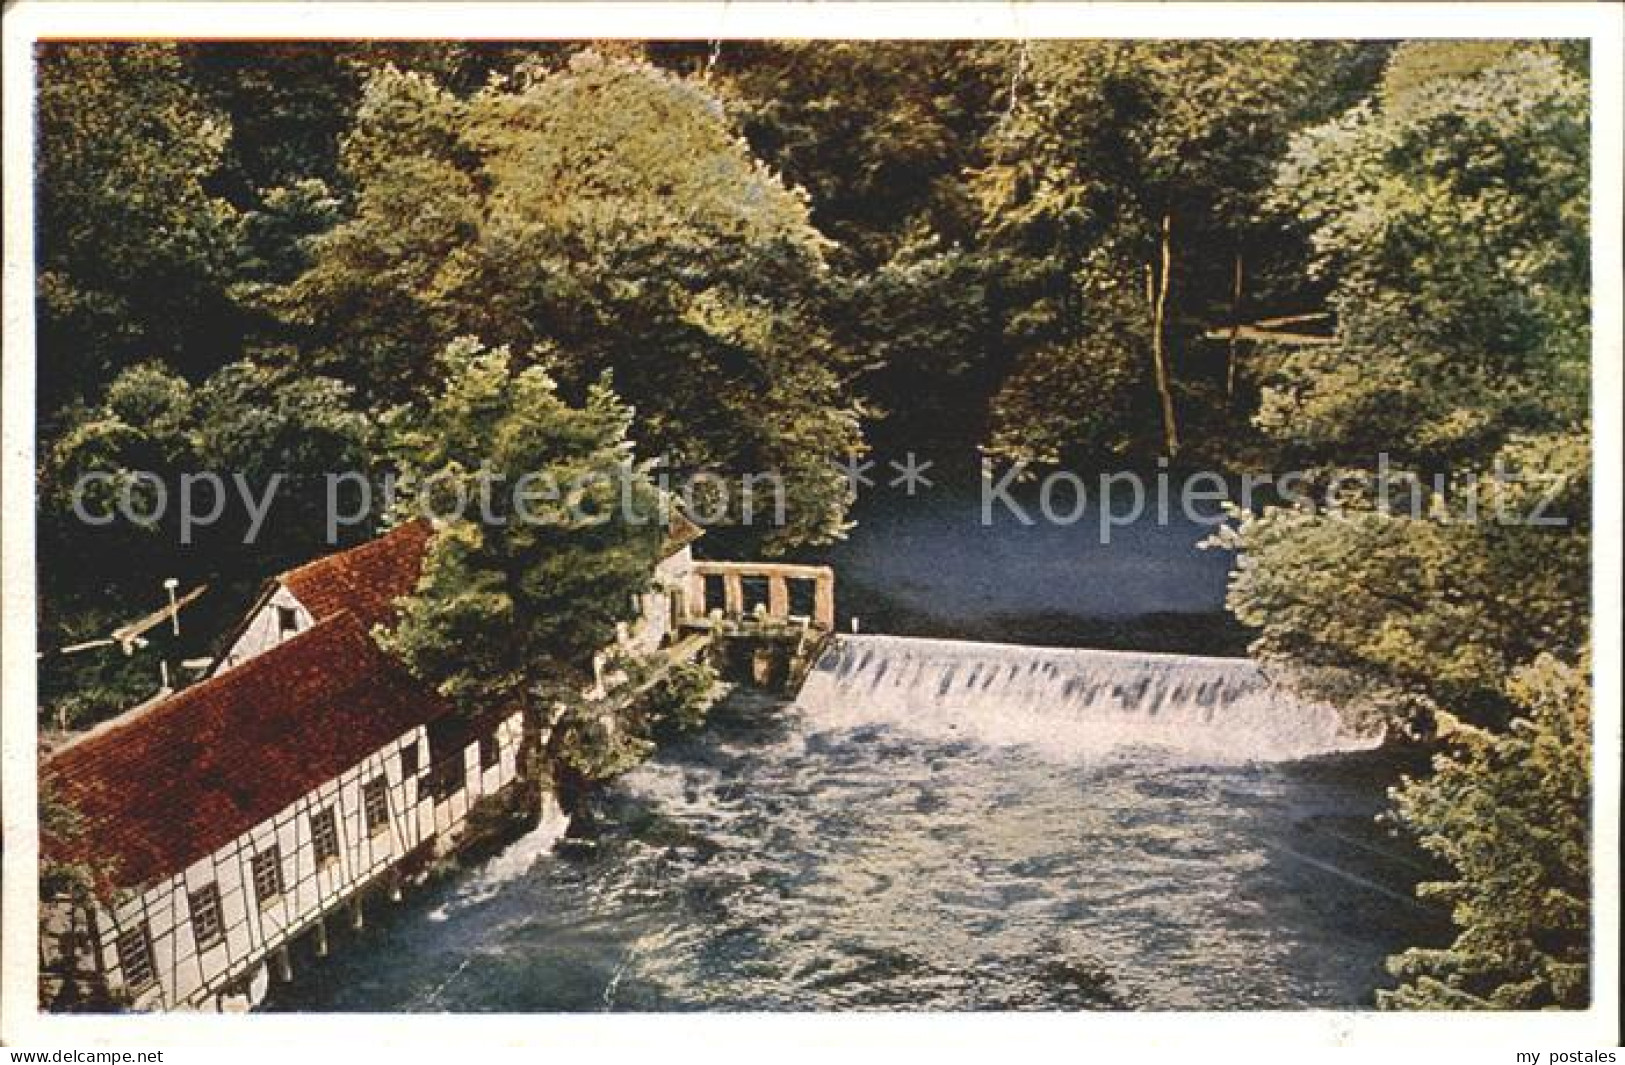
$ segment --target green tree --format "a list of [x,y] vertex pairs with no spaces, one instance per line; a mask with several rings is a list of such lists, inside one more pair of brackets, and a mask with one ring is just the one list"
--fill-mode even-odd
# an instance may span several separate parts
[[[351,388],[337,381],[242,361],[228,365],[195,387],[158,364],[144,363],[115,377],[100,404],[72,409],[61,438],[47,451],[40,474],[41,520],[53,549],[79,557],[68,582],[98,599],[158,572],[197,576],[262,574],[266,566],[289,562],[326,549],[325,476],[371,469],[373,444],[368,417],[357,410]],[[179,495],[183,478],[220,477],[228,494],[217,517],[184,530]],[[249,536],[253,523],[239,497],[245,486],[258,500],[270,493],[271,506]],[[212,486],[196,483],[192,505],[196,515],[212,511],[219,496]],[[127,520],[122,511],[152,520]]]
[[[1468,74],[1396,87],[1297,139],[1283,166],[1275,200],[1313,226],[1314,271],[1333,279],[1340,346],[1300,350],[1278,358],[1259,418],[1266,431],[1301,458],[1370,461],[1379,450],[1404,463],[1440,467],[1462,459],[1483,460],[1515,434],[1561,432],[1586,421],[1589,371],[1588,113],[1585,83],[1552,52],[1523,45],[1501,61]],[[1414,44],[1396,54],[1395,65],[1413,66]]]
[[331,42],[210,41],[181,44],[179,53],[191,83],[212,108],[229,119],[229,136],[224,145],[223,178],[230,197],[241,207],[251,206],[265,192],[313,178],[336,185],[338,138],[351,119],[367,69],[355,59],[356,46]]
[[220,353],[233,351],[241,330],[240,315],[225,292],[238,244],[238,213],[209,188],[221,165],[230,128],[222,115],[206,107],[188,81],[175,48],[166,44],[42,44],[38,51],[38,152],[36,166],[38,257],[38,378],[41,410],[49,433],[55,412],[72,399],[96,394],[117,372],[138,361],[157,358],[188,376],[199,376],[226,361]]
[[1243,515],[1220,539],[1239,554],[1227,596],[1232,614],[1256,631],[1252,653],[1300,672],[1304,686],[1339,701],[1382,708],[1400,724],[1411,722],[1424,731],[1440,709],[1484,727],[1503,727],[1514,710],[1505,682],[1515,669],[1545,650],[1571,656],[1585,645],[1589,604],[1589,450],[1584,435],[1531,441],[1498,454],[1508,473],[1455,478],[1439,493],[1432,479],[1411,479],[1402,468],[1391,473],[1386,505],[1373,473],[1345,468],[1328,472],[1318,492],[1330,491],[1334,477],[1343,487],[1334,500],[1267,508],[1259,515]]
[[[987,397],[1004,373],[997,296],[976,241],[978,211],[965,175],[984,164],[985,139],[1003,72],[974,42],[773,42],[724,42],[713,54],[683,57],[710,77],[754,152],[792,184],[806,191],[813,223],[834,242],[828,258],[837,276],[835,298],[826,317],[842,348],[862,355],[850,388],[864,403],[868,434],[877,447],[967,449],[983,440]],[[667,62],[666,49],[655,49],[655,58]]]
[[1584,89],[1554,55],[1525,48],[1492,65],[1409,89],[1388,105],[1365,104],[1299,139],[1283,167],[1278,195],[1312,220],[1316,268],[1334,278],[1340,343],[1276,356],[1256,420],[1286,457],[1342,473],[1417,477],[1428,486],[1418,507],[1397,482],[1392,493],[1405,512],[1379,510],[1371,491],[1351,490],[1343,514],[1284,508],[1243,522],[1231,606],[1242,620],[1260,627],[1259,652],[1352,672],[1418,701],[1488,724],[1506,717],[1505,678],[1544,649],[1572,657],[1585,641],[1589,536],[1587,192]]
[[623,768],[620,746],[640,748],[620,718],[620,706],[583,698],[594,679],[594,658],[615,639],[617,623],[628,619],[634,597],[648,589],[664,535],[663,502],[644,469],[635,463],[628,437],[632,414],[604,382],[593,389],[582,408],[565,403],[554,381],[539,364],[517,369],[506,347],[488,350],[470,339],[450,343],[439,360],[446,386],[442,395],[392,417],[392,451],[413,491],[407,499],[453,515],[437,522],[417,589],[401,601],[399,623],[376,635],[413,673],[471,712],[509,704],[524,707],[533,738],[550,725],[549,751],[567,754],[592,776]]
[[992,120],[992,105],[1002,73],[973,42],[728,41],[717,52],[712,75],[754,152],[808,195],[814,224],[838,245],[832,260],[847,273],[864,274],[895,258],[925,230],[948,245],[969,241],[975,234],[976,208],[962,174],[982,163],[983,138]]
[[[61,436],[44,449],[38,479],[40,643],[48,649],[99,638],[146,610],[164,576],[213,585],[208,605],[229,606],[269,571],[332,549],[326,538],[326,475],[373,468],[373,430],[348,387],[334,380],[240,362],[225,366],[196,387],[157,363],[141,363],[118,374],[95,404],[76,404],[63,412]],[[41,667],[41,701],[45,719],[84,725],[152,694],[158,677],[151,656],[126,657],[114,649],[48,657]],[[192,511],[200,520],[182,525],[181,495],[186,478],[192,479]],[[261,509],[257,524],[242,499],[245,489]],[[182,656],[208,650],[194,641],[181,648]]]
[[834,316],[842,345],[866,357],[851,385],[863,402],[867,433],[877,449],[926,450],[936,445],[950,454],[967,451],[987,439],[988,398],[1007,371],[1000,331],[996,266],[976,248],[947,243],[923,223],[909,233],[892,257],[875,269],[846,276]]
[[1511,687],[1522,712],[1503,733],[1488,733],[1469,728],[1455,731],[1450,752],[1437,758],[1432,776],[1406,780],[1395,794],[1398,817],[1418,835],[1424,847],[1455,869],[1457,879],[1422,884],[1418,894],[1448,904],[1460,934],[1443,949],[1413,948],[1391,960],[1390,967],[1403,983],[1394,991],[1379,992],[1379,1005],[1393,1009],[1583,1009],[1589,1002],[1592,709],[1588,658],[1575,667],[1545,654],[1517,672]]
[[1305,686],[1375,707],[1399,722],[1454,737],[1434,776],[1408,783],[1397,795],[1398,818],[1456,868],[1457,880],[1424,891],[1451,904],[1461,935],[1448,950],[1409,950],[1392,964],[1405,983],[1381,1001],[1398,1008],[1571,1006],[1584,1001],[1589,719],[1588,677],[1558,663],[1584,661],[1589,626],[1590,460],[1588,399],[1587,126],[1585,85],[1561,52],[1538,46],[1465,50],[1400,48],[1381,96],[1296,139],[1274,195],[1311,224],[1315,268],[1332,281],[1338,344],[1276,355],[1256,420],[1284,454],[1315,464],[1337,507],[1296,504],[1242,517],[1224,539],[1241,552],[1228,596],[1232,612],[1259,631],[1254,652],[1288,666]]
[[1085,450],[1118,454],[1132,452],[1144,437],[1137,429],[1144,421],[1124,414],[1143,408],[1142,395],[1151,352],[1143,322],[1145,302],[1130,286],[1114,285],[1111,270],[1085,272],[1079,282],[1091,288],[1086,297],[1092,310],[1073,336],[1049,339],[1022,353],[992,396],[986,451],[992,456],[1060,465]]
[[438,389],[433,352],[455,337],[470,335],[526,353],[552,344],[552,371],[563,394],[580,402],[606,369],[637,412],[638,439],[679,472],[778,472],[786,482],[787,524],[766,536],[769,546],[826,540],[842,531],[847,489],[830,461],[862,447],[855,412],[842,398],[843,357],[820,323],[826,291],[825,243],[809,222],[805,203],[752,156],[730,127],[717,100],[701,85],[632,61],[609,60],[590,52],[575,55],[563,71],[527,68],[464,99],[423,76],[385,67],[370,80],[341,159],[356,190],[356,216],[314,242],[314,265],[281,294],[280,306],[314,335],[319,364],[405,400]]

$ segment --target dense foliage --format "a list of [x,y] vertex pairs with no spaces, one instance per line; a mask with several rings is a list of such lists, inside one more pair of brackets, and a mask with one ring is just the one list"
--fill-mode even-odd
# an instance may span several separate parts
[[1516,673],[1509,686],[1521,714],[1507,730],[1492,733],[1466,728],[1457,735],[1451,752],[1438,759],[1433,777],[1408,781],[1397,793],[1396,816],[1420,834],[1423,845],[1458,871],[1459,879],[1421,885],[1420,894],[1448,904],[1461,934],[1446,949],[1414,948],[1393,959],[1392,968],[1404,981],[1397,990],[1378,994],[1383,1007],[1410,1009],[1486,1009],[1583,1008],[1589,1004],[1592,715],[1588,657],[1573,667],[1545,654]]
[[1484,724],[1500,724],[1508,708],[1505,686],[1516,668],[1546,650],[1572,659],[1585,645],[1588,613],[1589,475],[1586,107],[1583,85],[1551,54],[1518,52],[1477,72],[1421,82],[1300,136],[1283,166],[1277,194],[1314,224],[1315,267],[1334,279],[1340,344],[1276,355],[1256,420],[1286,453],[1336,473],[1389,471],[1393,483],[1387,508],[1372,490],[1345,489],[1340,513],[1282,508],[1242,522],[1243,559],[1232,589],[1232,607],[1260,632],[1259,651],[1353,675],[1358,683]]
[[469,337],[451,342],[437,359],[445,391],[421,404],[395,409],[387,420],[388,447],[400,476],[395,510],[405,520],[431,521],[435,527],[415,592],[400,600],[397,625],[374,633],[380,644],[472,717],[494,707],[517,707],[524,712],[525,740],[520,750],[530,788],[562,776],[565,783],[602,780],[626,771],[651,753],[637,705],[597,689],[596,669],[636,597],[648,590],[665,536],[667,504],[635,458],[628,435],[633,413],[603,382],[591,389],[582,407],[569,406],[542,365],[517,367],[507,348],[486,349]]
[[[50,649],[96,639],[161,603],[163,577],[213,584],[217,601],[242,609],[231,588],[250,589],[265,575],[331,549],[327,536],[326,476],[332,471],[369,471],[377,432],[349,387],[334,379],[299,374],[284,366],[243,360],[231,363],[194,385],[162,363],[144,362],[119,372],[96,404],[74,404],[61,411],[59,436],[42,441],[37,513],[42,549],[40,577],[42,647]],[[50,658],[42,666],[42,683],[58,725],[85,724],[147,698],[158,680],[151,655],[128,656],[108,650]],[[208,627],[187,627],[187,642],[172,640],[167,627],[151,635],[157,653],[173,663],[207,649]],[[346,543],[369,530],[350,528]]]
[[[1590,412],[1588,89],[1583,49],[1561,43],[984,42],[52,44],[39,51],[39,468],[42,643],[53,648],[99,636],[153,606],[162,576],[240,589],[287,563],[326,549],[316,477],[345,469],[474,489],[483,473],[581,475],[654,506],[660,498],[631,446],[671,474],[777,472],[784,487],[784,524],[732,530],[751,551],[795,551],[842,535],[852,494],[833,464],[875,448],[1050,463],[1154,460],[1303,469],[1319,501],[1240,514],[1221,539],[1238,552],[1229,606],[1258,635],[1253,649],[1308,688],[1446,746],[1434,772],[1399,787],[1394,816],[1454,871],[1426,892],[1451,906],[1460,937],[1396,957],[1391,1007],[1575,1006],[1588,994]],[[463,703],[514,700],[551,719],[557,763],[590,777],[636,762],[657,735],[695,723],[715,678],[674,674],[652,710],[555,698],[580,686],[654,564],[659,525],[623,521],[519,527],[461,519],[438,529],[425,578],[387,644],[417,672]],[[146,470],[170,483],[207,471],[289,481],[255,543],[245,543],[242,507],[183,543],[177,523],[86,525],[72,510],[79,476],[105,474],[87,506],[152,502]],[[111,650],[44,660],[42,714],[80,725],[151,694],[152,660]],[[1260,343],[1243,325],[1294,321],[1299,339]]]
[[704,87],[639,64],[585,52],[560,71],[527,68],[464,99],[422,75],[385,67],[369,80],[355,124],[343,142],[342,165],[357,191],[355,216],[312,242],[312,265],[274,301],[310,331],[312,364],[403,399],[439,388],[431,353],[462,334],[547,355],[562,388],[578,400],[603,371],[614,370],[617,390],[637,409],[639,444],[680,473],[707,471],[724,475],[777,470],[784,479],[788,522],[765,537],[770,542],[818,542],[840,530],[846,490],[831,464],[861,446],[856,419],[839,394],[839,357],[818,316],[825,242],[809,222],[805,203],[751,156]]
[[634,596],[646,591],[663,542],[662,500],[633,455],[627,435],[632,413],[605,385],[593,389],[583,407],[571,407],[559,397],[556,382],[538,365],[516,370],[506,348],[486,350],[473,340],[454,341],[439,358],[446,390],[420,408],[400,409],[390,420],[391,444],[405,484],[399,504],[413,513],[456,515],[438,520],[416,592],[400,601],[400,621],[393,630],[376,634],[383,645],[449,698],[473,710],[512,703],[531,707],[578,692],[592,680],[592,657],[611,641]]
[[[1280,312],[1303,309],[1315,293],[1297,274],[1291,230],[1260,225],[1263,193],[1291,131],[1349,101],[1344,70],[1368,55],[1358,47],[1270,42],[1138,42],[1042,43],[1022,48],[1013,92],[1030,96],[992,131],[993,156],[975,180],[986,243],[1009,265],[1003,272],[1017,308],[1005,319],[1008,342],[1017,352],[1015,370],[993,398],[992,449],[1013,457],[1054,461],[1149,446],[1172,458],[1191,443],[1210,456],[1225,453],[1201,437],[1225,428],[1226,348],[1201,341],[1203,331],[1235,319],[1243,301]],[[1219,421],[1199,420],[1201,435],[1180,429],[1184,414],[1219,411]]]
[[1402,727],[1457,723],[1435,776],[1409,782],[1399,794],[1398,817],[1456,869],[1457,879],[1428,890],[1451,903],[1462,935],[1449,951],[1412,950],[1394,962],[1406,985],[1383,1001],[1390,1006],[1573,1006],[1585,1003],[1589,892],[1589,623],[1590,543],[1588,163],[1586,87],[1557,50],[1410,45],[1398,52],[1380,95],[1297,137],[1280,170],[1276,197],[1311,224],[1315,268],[1333,281],[1339,344],[1282,353],[1273,362],[1256,421],[1285,454],[1320,465],[1338,506],[1297,505],[1243,516],[1227,541],[1242,552],[1229,595],[1236,615],[1259,630],[1254,652],[1296,668],[1304,683],[1340,699],[1376,706]]
[[37,190],[39,391],[46,420],[67,400],[94,395],[121,369],[143,359],[161,358],[183,372],[197,372],[230,361],[235,322],[226,290],[230,284],[240,218],[234,207],[213,193],[210,182],[222,164],[230,128],[223,115],[206,107],[173,48],[157,45],[81,45],[43,47],[39,59]]

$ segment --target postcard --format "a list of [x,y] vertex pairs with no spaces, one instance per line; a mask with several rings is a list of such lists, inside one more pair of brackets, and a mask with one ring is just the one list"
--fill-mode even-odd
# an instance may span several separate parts
[[16,1047],[224,1044],[392,1039],[549,1043],[571,1030],[730,1040],[1019,1038],[1038,1030],[1130,1043],[1227,1031],[1306,1044],[1408,1042],[1599,1054],[1617,1040],[1620,703],[1620,10],[1600,5],[171,5],[22,3],[6,18],[5,1033]]

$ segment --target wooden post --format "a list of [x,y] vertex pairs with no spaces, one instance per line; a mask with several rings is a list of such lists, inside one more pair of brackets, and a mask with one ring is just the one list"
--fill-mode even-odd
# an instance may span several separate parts
[[350,918],[351,928],[356,931],[363,930],[365,921],[361,894],[358,890],[350,899]]
[[398,871],[392,870],[388,875],[388,896],[390,901],[394,903],[398,903],[402,901],[403,896],[401,882],[401,877]]
[[708,612],[705,576],[699,572],[692,572],[689,578],[689,586],[685,604],[685,612],[690,617],[701,619],[705,618]]
[[828,630],[833,630],[835,622],[834,572],[826,571],[816,578],[814,617],[815,623]]
[[288,983],[292,981],[292,972],[290,952],[288,947],[284,945],[276,950],[273,954],[273,974],[279,983]]
[[325,916],[317,918],[314,931],[314,950],[317,957],[327,957],[329,953],[329,946],[328,933]]
[[734,617],[743,616],[744,610],[743,579],[738,572],[730,571],[723,574],[724,588],[724,610],[727,615]]
[[789,596],[787,580],[781,573],[769,573],[769,594],[768,609],[770,616],[780,619],[788,617],[789,613]]

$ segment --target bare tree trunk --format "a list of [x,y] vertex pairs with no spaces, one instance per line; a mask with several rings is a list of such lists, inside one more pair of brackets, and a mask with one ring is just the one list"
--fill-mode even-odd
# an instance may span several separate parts
[[1237,353],[1239,329],[1241,324],[1240,309],[1243,287],[1243,256],[1239,248],[1235,251],[1231,310],[1232,324],[1228,344],[1226,390],[1227,397],[1233,397],[1234,393],[1237,367]]
[[1171,253],[1171,215],[1164,214],[1161,223],[1161,265],[1153,308],[1153,324],[1152,347],[1154,375],[1160,401],[1164,431],[1165,449],[1169,458],[1178,457],[1179,441],[1165,351],[1165,318],[1170,279]]

